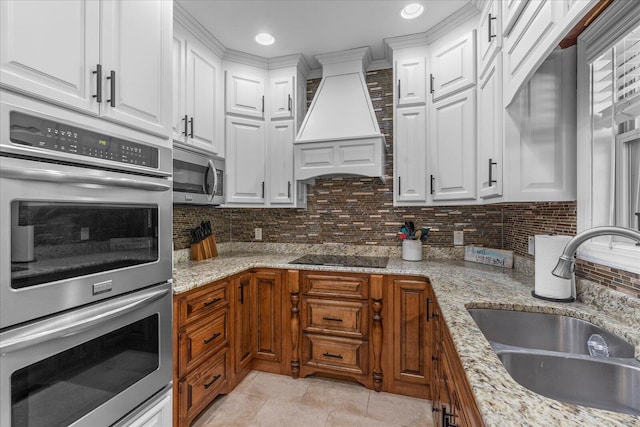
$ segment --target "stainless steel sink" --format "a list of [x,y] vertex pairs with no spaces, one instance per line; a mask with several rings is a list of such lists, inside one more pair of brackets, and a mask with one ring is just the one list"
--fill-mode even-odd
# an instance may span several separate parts
[[[482,332],[489,341],[513,346],[577,354],[589,355],[590,351],[595,354],[608,353],[608,357],[627,358],[634,358],[634,346],[617,336],[589,322],[567,316],[551,314],[489,309],[467,309]],[[601,347],[603,339],[606,348]],[[599,335],[602,339],[593,335]]]
[[635,415],[640,415],[640,363],[632,360],[622,361],[618,359],[600,359],[562,354],[544,354],[528,351],[502,350],[497,352],[498,356],[507,370],[515,381],[532,391],[550,398],[570,403]]

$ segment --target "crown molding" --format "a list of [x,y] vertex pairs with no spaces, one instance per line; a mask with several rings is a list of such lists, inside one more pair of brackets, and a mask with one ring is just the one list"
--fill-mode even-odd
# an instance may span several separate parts
[[437,24],[424,33],[428,44],[438,39],[470,19],[479,15],[480,11],[473,3],[467,3],[466,5]]
[[269,62],[266,58],[227,48],[222,58],[223,60],[264,69],[269,69]]
[[219,41],[182,6],[178,3],[174,1],[173,4],[173,15],[174,21],[178,23],[215,53],[218,57],[222,57],[225,53],[226,49],[224,45]]
[[305,76],[307,76],[311,70],[306,60],[302,54],[293,54],[279,57],[269,58],[267,61],[269,70],[291,67],[295,67]]

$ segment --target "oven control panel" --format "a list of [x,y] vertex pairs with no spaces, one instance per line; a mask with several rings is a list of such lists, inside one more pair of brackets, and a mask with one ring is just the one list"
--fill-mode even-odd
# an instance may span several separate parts
[[64,152],[88,157],[153,168],[158,168],[158,149],[134,142],[87,130],[76,126],[24,114],[13,110],[10,114],[10,140],[15,143],[59,152]]

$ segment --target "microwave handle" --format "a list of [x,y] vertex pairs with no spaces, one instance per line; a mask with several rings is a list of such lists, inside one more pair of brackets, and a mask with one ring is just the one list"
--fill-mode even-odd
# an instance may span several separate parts
[[50,321],[15,329],[0,340],[0,354],[4,354],[17,351],[21,349],[30,347],[41,343],[74,335],[90,328],[94,328],[98,325],[110,322],[114,319],[138,309],[143,306],[161,298],[168,293],[171,289],[165,288],[140,293],[140,292],[106,303],[79,310]]
[[122,187],[153,191],[167,191],[171,189],[170,185],[158,183],[140,181],[135,179],[123,178],[116,178],[105,176],[96,176],[43,169],[18,168],[8,167],[0,170],[0,176],[4,178],[47,182],[75,184],[92,184],[113,187]]
[[[218,179],[217,170],[212,160],[210,158],[208,161],[208,168],[212,171],[214,179],[213,189],[212,187],[211,193],[208,194],[209,200],[210,201],[212,201],[216,193],[218,184]],[[203,188],[206,188],[206,174],[205,174],[203,186]]]

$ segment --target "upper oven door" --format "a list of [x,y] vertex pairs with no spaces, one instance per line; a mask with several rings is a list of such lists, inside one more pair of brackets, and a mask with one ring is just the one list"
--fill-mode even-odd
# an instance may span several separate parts
[[172,227],[171,182],[165,179],[0,156],[0,232],[3,237],[0,244],[0,329],[19,323],[169,280],[172,276],[171,249]]

